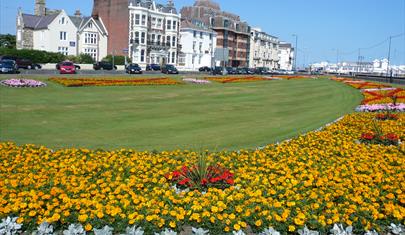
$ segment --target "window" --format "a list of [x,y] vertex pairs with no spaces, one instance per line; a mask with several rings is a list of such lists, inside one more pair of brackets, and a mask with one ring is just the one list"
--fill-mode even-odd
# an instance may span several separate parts
[[95,33],[85,33],[85,43],[88,44],[97,44],[97,34]]
[[193,37],[196,38],[197,32],[195,31],[193,31]]
[[85,48],[84,50],[84,54],[90,55],[95,61],[97,58],[97,49],[93,48]]
[[135,25],[140,25],[140,16],[141,15],[137,14],[135,16]]
[[167,30],[171,30],[171,20],[167,20]]
[[135,32],[135,42],[133,43],[138,44],[139,44],[139,32]]
[[89,22],[87,26],[87,28],[91,29],[92,27],[93,29],[93,23],[91,22]]
[[199,60],[198,64],[201,64],[202,58],[202,56],[199,56]]
[[203,36],[203,32],[200,32],[200,37],[202,40]]
[[160,45],[161,39],[161,35],[157,35],[157,44]]
[[152,34],[151,37],[151,42],[154,43],[155,41],[155,39],[156,35],[154,34]]
[[169,46],[170,46],[170,36],[167,36],[167,38],[166,45]]
[[58,47],[58,52],[64,55],[68,55],[68,47]]
[[145,27],[146,23],[146,15],[142,15],[142,25],[144,25]]
[[213,39],[213,34],[209,34],[210,41],[211,40]]
[[196,49],[196,41],[194,41],[193,44],[193,51],[197,50]]
[[161,29],[162,27],[162,20],[163,19],[159,18],[157,20],[157,28]]
[[145,32],[142,32],[141,35],[141,44],[145,44]]
[[178,21],[173,21],[173,30],[176,30],[177,22]]
[[171,57],[172,61],[171,59],[173,65],[175,62],[176,53],[174,52],[172,52],[172,59]]
[[65,32],[61,31],[60,34],[60,40],[65,41],[67,40],[67,32]]
[[152,17],[151,22],[152,27],[155,28],[156,26],[156,17]]
[[134,26],[134,15],[132,12],[131,17],[131,22],[130,20],[131,24],[131,30]]
[[141,51],[141,56],[140,60],[141,62],[145,62],[145,51],[143,48]]
[[65,17],[61,17],[61,19],[59,21],[60,24],[65,24]]
[[199,50],[201,54],[202,52],[202,44],[204,43],[200,42],[199,45]]
[[176,45],[176,38],[174,35],[172,38],[172,47],[175,47]]

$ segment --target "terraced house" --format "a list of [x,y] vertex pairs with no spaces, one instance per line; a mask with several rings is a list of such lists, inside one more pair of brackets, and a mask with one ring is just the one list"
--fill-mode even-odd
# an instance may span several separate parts
[[33,49],[61,53],[65,55],[72,55],[76,56],[83,53],[91,56],[95,60],[102,60],[107,54],[107,47],[108,33],[101,19],[102,18],[85,17],[81,15],[80,11],[76,11],[75,16],[70,16],[63,10],[50,10],[46,8],[45,0],[36,0],[35,7],[35,14],[27,14],[19,10],[17,17],[17,28],[16,32],[17,49]]
[[279,39],[264,32],[259,28],[252,28],[251,31],[250,55],[249,64],[253,67],[262,67],[270,69],[277,69],[278,67],[279,57],[278,53],[279,47]]
[[191,21],[196,20],[202,21],[205,25],[209,25],[209,27],[217,33],[217,48],[216,52],[218,57],[218,52],[223,53],[226,57],[222,64],[227,66],[238,67],[244,67],[249,65],[250,43],[250,28],[246,22],[241,21],[240,17],[231,13],[222,11],[218,4],[209,0],[198,0],[193,4],[195,5],[182,8],[180,12],[183,19]]

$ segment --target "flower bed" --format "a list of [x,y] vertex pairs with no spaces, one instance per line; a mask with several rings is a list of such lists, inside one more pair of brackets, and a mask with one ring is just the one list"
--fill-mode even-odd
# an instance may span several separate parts
[[5,86],[12,87],[20,88],[25,87],[43,87],[47,85],[47,84],[40,81],[29,79],[7,79],[9,80],[4,80],[0,81],[0,84]]
[[265,77],[259,76],[233,76],[235,77],[230,76],[227,76],[223,77],[208,77],[204,79],[208,80],[223,83],[235,83],[248,82],[265,81],[272,80]]
[[196,84],[210,84],[211,82],[211,81],[199,79],[189,78],[184,78],[183,81],[186,82]]
[[176,85],[181,83],[173,79],[162,77],[164,78],[148,78],[144,79],[116,78],[107,79],[87,78],[73,78],[75,79],[67,78],[50,78],[50,80],[65,86],[68,87],[96,86],[131,86],[154,85]]
[[365,105],[361,105],[356,108],[356,111],[359,112],[376,112],[389,110],[390,111],[401,112],[405,112],[405,103],[400,103],[395,105],[391,104],[379,104]]
[[343,82],[357,89],[372,89],[385,88],[389,87],[389,86],[377,83],[362,81],[344,80]]
[[362,103],[363,104],[376,104],[397,103],[405,103],[405,90],[404,90],[400,88],[394,88],[396,89],[386,90],[365,91],[363,91],[364,98],[365,97]]
[[[88,231],[108,225],[114,227],[114,233],[124,232],[127,226],[140,226],[148,234],[169,229],[180,231],[187,225],[208,230],[213,234],[222,234],[234,231],[250,229],[257,233],[271,227],[283,233],[295,232],[306,227],[325,233],[331,229],[334,223],[341,223],[347,226],[352,225],[357,234],[374,228],[378,231],[392,222],[396,224],[403,223],[405,214],[404,173],[404,145],[398,147],[356,142],[365,133],[372,130],[375,114],[357,113],[350,115],[318,132],[312,132],[277,145],[269,145],[261,150],[241,150],[237,152],[222,152],[208,155],[209,162],[217,162],[233,176],[233,186],[221,188],[210,188],[205,192],[194,190],[179,192],[172,188],[173,182],[166,178],[168,172],[181,171],[183,166],[192,166],[197,162],[198,154],[188,151],[177,151],[156,153],[128,150],[108,151],[80,149],[64,149],[54,151],[48,148],[31,145],[18,146],[12,143],[0,143],[0,219],[12,215],[18,216],[24,230],[33,231],[41,222],[46,221],[61,229],[67,229],[69,224],[80,223]],[[401,140],[405,140],[405,114],[399,112],[398,119],[377,122],[383,133],[393,133]]]
[[314,76],[298,75],[275,75],[274,77],[283,79],[288,80],[303,79],[313,79],[318,78]]

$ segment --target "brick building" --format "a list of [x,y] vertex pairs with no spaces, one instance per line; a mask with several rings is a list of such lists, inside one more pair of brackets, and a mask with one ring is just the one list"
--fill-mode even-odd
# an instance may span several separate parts
[[228,61],[226,61],[226,66],[241,67],[249,66],[250,48],[250,28],[246,22],[242,22],[239,16],[231,13],[221,11],[220,6],[216,3],[210,0],[197,0],[193,6],[183,7],[181,10],[182,19],[191,21],[196,20],[202,21],[217,33],[217,48],[230,50],[229,51]]
[[121,55],[127,55],[126,51],[128,48],[129,41],[128,37],[129,33],[129,8],[128,10],[129,0],[94,0],[92,16],[97,19],[99,16],[103,21],[106,28],[109,33],[108,46],[108,54]]

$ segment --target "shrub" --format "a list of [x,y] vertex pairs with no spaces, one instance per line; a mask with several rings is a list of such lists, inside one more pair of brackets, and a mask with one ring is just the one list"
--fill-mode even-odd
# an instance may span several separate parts
[[[125,65],[125,56],[114,56],[114,64],[117,65]],[[111,63],[113,62],[112,55],[107,55],[103,60],[103,61],[107,61]],[[128,57],[127,59],[127,63],[130,63],[130,59]]]
[[32,62],[37,63],[58,63],[61,61],[65,60],[66,56],[62,54],[58,53],[50,52],[35,50],[23,49],[19,50],[11,48],[0,48],[0,55],[16,56],[20,58],[30,59]]

